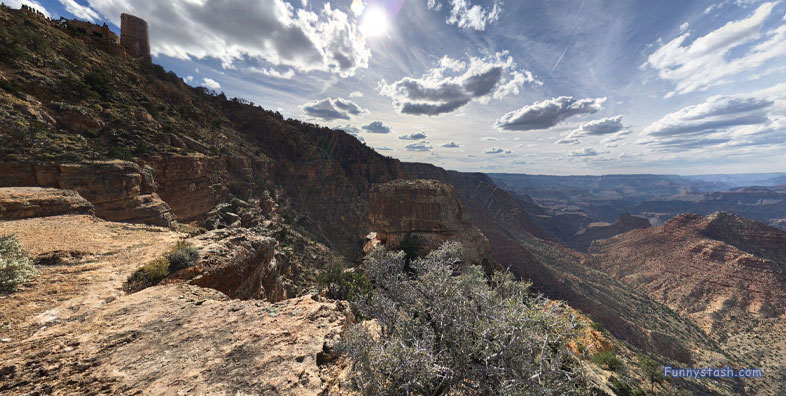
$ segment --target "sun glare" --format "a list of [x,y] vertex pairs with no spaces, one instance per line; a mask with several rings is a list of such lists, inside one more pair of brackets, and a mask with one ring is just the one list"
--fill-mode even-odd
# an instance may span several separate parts
[[376,37],[384,35],[387,33],[389,25],[388,17],[385,11],[382,9],[376,7],[367,9],[365,14],[363,15],[360,30],[365,36],[372,37]]

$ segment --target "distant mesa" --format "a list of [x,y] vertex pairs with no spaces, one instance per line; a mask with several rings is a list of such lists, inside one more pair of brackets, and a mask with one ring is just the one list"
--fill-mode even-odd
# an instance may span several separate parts
[[622,213],[615,223],[594,223],[579,231],[568,241],[570,246],[575,249],[584,252],[589,248],[593,241],[608,238],[637,229],[643,229],[651,227],[650,221],[645,218],[632,215],[628,213]]

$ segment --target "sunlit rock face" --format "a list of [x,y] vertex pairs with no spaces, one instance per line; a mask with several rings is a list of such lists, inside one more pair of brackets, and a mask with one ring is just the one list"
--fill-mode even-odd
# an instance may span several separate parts
[[373,233],[368,236],[364,251],[369,252],[376,246],[383,246],[389,249],[401,249],[413,251],[419,255],[424,255],[448,241],[458,241],[464,245],[463,264],[476,264],[489,268],[492,264],[488,241],[478,228],[474,226],[470,213],[456,195],[455,188],[451,185],[433,180],[395,180],[387,183],[374,185],[371,190],[369,219]]

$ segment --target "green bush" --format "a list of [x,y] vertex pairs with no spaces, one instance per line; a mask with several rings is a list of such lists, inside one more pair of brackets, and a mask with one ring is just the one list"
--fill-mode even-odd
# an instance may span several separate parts
[[405,252],[391,253],[378,248],[364,260],[366,273],[376,289],[369,297],[360,299],[356,304],[363,316],[375,319],[380,331],[372,331],[376,326],[357,325],[348,329],[336,350],[352,358],[352,381],[361,393],[367,395],[502,395],[527,394],[584,395],[588,390],[578,362],[565,343],[575,335],[576,321],[564,305],[530,295],[529,285],[517,281],[509,273],[496,273],[490,283],[479,266],[471,266],[460,273],[461,244],[450,243],[411,263],[413,274],[405,272]]
[[190,267],[196,264],[200,257],[198,249],[188,242],[184,241],[179,241],[171,252],[166,257],[169,263],[169,271],[173,272]]
[[16,290],[18,286],[32,278],[37,273],[32,261],[23,250],[20,243],[15,235],[2,235],[0,238],[0,292],[12,292]]
[[159,258],[136,270],[128,279],[124,286],[124,290],[130,293],[136,292],[152,286],[155,286],[168,276],[170,263],[166,258]]
[[609,378],[609,386],[612,391],[618,396],[644,396],[646,395],[644,391],[638,387],[631,385],[613,376]]
[[354,271],[349,271],[345,269],[342,260],[336,259],[325,267],[324,272],[318,276],[318,281],[327,289],[329,298],[351,301],[355,301],[357,298],[370,296],[372,288],[371,284],[364,274]]
[[87,73],[84,77],[84,82],[95,92],[105,99],[109,98],[114,93],[114,89],[111,76],[107,73],[101,70],[97,70]]
[[593,355],[592,360],[595,364],[601,367],[611,371],[616,371],[622,367],[622,361],[611,351],[604,351]]

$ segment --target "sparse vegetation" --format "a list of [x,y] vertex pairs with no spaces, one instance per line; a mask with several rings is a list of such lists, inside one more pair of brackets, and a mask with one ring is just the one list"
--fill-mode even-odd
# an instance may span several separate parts
[[645,396],[645,392],[641,389],[639,387],[633,386],[621,380],[614,376],[609,378],[609,385],[612,390],[618,396]]
[[363,316],[374,318],[379,327],[379,333],[372,330],[375,326],[359,325],[349,329],[338,349],[353,358],[353,382],[364,395],[437,395],[454,394],[477,395],[500,394],[586,394],[585,382],[576,359],[564,343],[574,335],[576,322],[562,304],[535,297],[529,293],[529,285],[515,280],[510,274],[498,273],[489,281],[479,267],[470,267],[458,274],[462,245],[451,242],[423,258],[412,261],[413,275],[405,271],[405,253],[377,250],[365,259],[365,269],[376,290],[370,298],[360,300],[357,305]]
[[15,291],[19,285],[31,279],[36,273],[33,262],[24,251],[15,235],[2,235],[0,238],[0,291],[5,293]]
[[318,281],[327,289],[329,298],[353,301],[360,297],[369,297],[372,289],[371,284],[364,274],[359,272],[345,269],[343,260],[339,259],[335,259],[323,269],[325,271],[318,276]]
[[623,363],[616,355],[613,351],[604,351],[596,354],[592,356],[592,361],[597,365],[602,368],[612,371],[616,371],[622,368]]
[[128,279],[124,285],[124,290],[129,293],[133,293],[156,285],[168,276],[170,264],[166,258],[158,258],[136,270]]
[[166,257],[169,263],[169,271],[173,272],[190,267],[196,264],[200,257],[198,249],[188,242],[184,241],[179,241],[170,253]]

